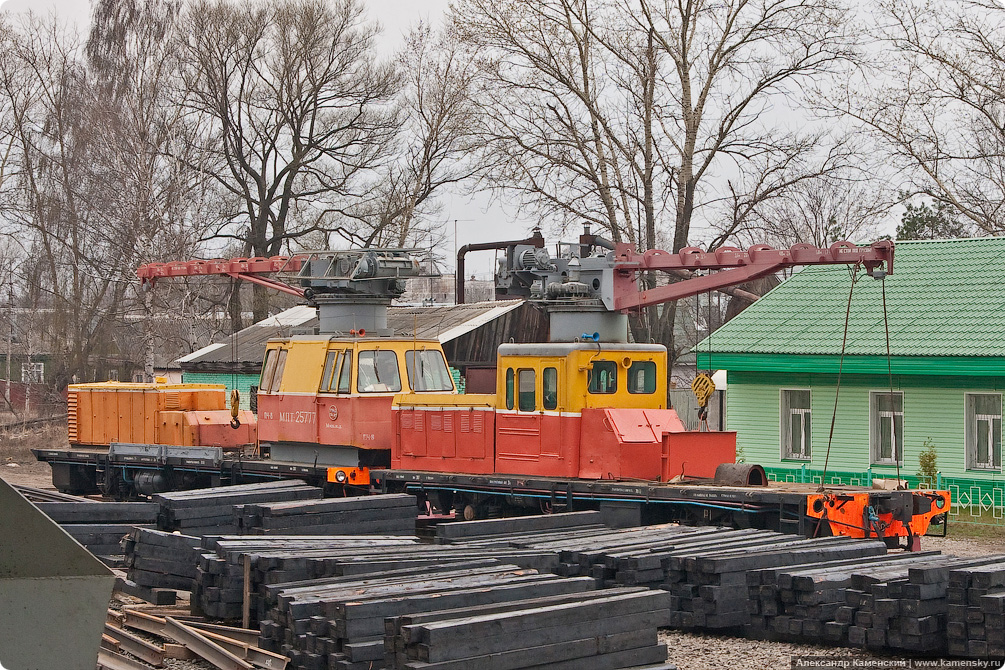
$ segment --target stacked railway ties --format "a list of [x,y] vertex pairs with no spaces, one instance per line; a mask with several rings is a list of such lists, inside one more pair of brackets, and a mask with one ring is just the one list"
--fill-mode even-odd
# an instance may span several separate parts
[[[66,498],[37,504],[69,530],[87,520],[126,518],[130,504],[147,523],[111,524],[110,532],[124,533],[118,554],[100,558],[129,571],[121,587],[146,599],[167,604],[173,591],[190,591],[191,614],[198,620],[227,622],[258,630],[256,648],[287,659],[287,667],[310,669],[560,669],[671,668],[674,653],[659,642],[658,629],[705,631],[763,639],[864,648],[901,657],[1005,658],[1005,555],[963,559],[934,552],[891,551],[883,541],[839,537],[807,538],[765,530],[672,525],[609,528],[597,510],[427,525],[420,536],[411,531],[362,535],[365,524],[346,525],[340,511],[390,519],[415,518],[415,497],[400,494],[321,499],[321,490],[288,481],[157,496],[152,503],[118,503]],[[287,526],[311,529],[305,534],[267,535],[262,520],[274,515]],[[186,509],[218,525],[198,527],[199,534],[183,535]]]

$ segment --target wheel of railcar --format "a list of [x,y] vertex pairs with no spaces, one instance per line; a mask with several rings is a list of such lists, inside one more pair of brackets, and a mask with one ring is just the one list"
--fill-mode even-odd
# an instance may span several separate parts
[[120,476],[117,471],[108,472],[106,471],[103,478],[99,483],[101,494],[106,497],[124,500],[128,498],[128,490],[132,486],[124,486]]
[[454,501],[454,495],[452,491],[438,491],[430,493],[430,501],[436,513],[445,514],[449,513],[453,509]]
[[472,521],[478,519],[478,507],[473,504],[467,504],[463,509],[462,516],[465,521]]

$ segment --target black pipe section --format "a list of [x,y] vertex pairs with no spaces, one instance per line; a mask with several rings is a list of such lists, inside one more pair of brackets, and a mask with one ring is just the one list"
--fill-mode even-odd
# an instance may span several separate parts
[[455,275],[455,304],[464,304],[464,281],[465,255],[470,251],[476,251],[506,249],[511,251],[516,245],[528,245],[543,249],[545,241],[539,229],[535,229],[533,235],[523,240],[496,242],[468,244],[461,247],[457,253]]

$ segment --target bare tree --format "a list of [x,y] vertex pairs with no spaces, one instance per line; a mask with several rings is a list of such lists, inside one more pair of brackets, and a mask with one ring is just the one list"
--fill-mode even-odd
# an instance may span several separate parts
[[29,16],[7,32],[0,62],[0,107],[5,108],[5,172],[0,209],[21,249],[19,302],[38,311],[33,330],[55,359],[50,381],[56,388],[73,379],[91,380],[125,364],[115,333],[144,298],[136,295],[135,267],[143,262],[186,253],[200,237],[196,224],[212,209],[199,199],[199,176],[171,157],[182,126],[179,114],[168,106],[162,88],[176,62],[162,41],[171,19],[165,3],[147,3],[144,10],[129,2],[100,2],[86,56],[80,39],[53,21]]
[[[229,195],[231,225],[217,233],[241,240],[247,254],[266,256],[278,254],[287,243],[322,228],[325,219],[307,215],[308,210],[341,209],[344,199],[358,196],[368,171],[378,166],[399,123],[391,102],[399,84],[393,66],[376,62],[372,43],[378,28],[365,20],[360,0],[281,0],[271,3],[198,0],[186,8],[178,48],[185,61],[183,106],[209,130],[199,143],[209,173]],[[255,291],[254,312],[256,320],[267,316],[268,296],[264,289]],[[231,315],[236,327],[240,324],[240,303],[232,302]]]
[[830,110],[856,119],[878,142],[907,180],[904,187],[962,214],[989,235],[1005,232],[1005,79],[1005,4],[1000,0],[950,0],[936,4],[914,0],[882,0],[878,6],[879,18],[870,22],[882,27],[874,32],[879,41],[871,67],[863,67],[838,98],[832,93],[820,99]]
[[473,148],[472,129],[474,106],[471,96],[475,70],[471,65],[469,55],[451,34],[434,32],[429,24],[421,24],[411,30],[397,59],[397,65],[402,78],[402,88],[398,97],[402,121],[402,125],[385,165],[376,171],[364,196],[335,214],[334,221],[345,220],[339,232],[363,246],[400,246],[443,240],[443,226],[430,219],[438,212],[436,196],[446,187],[464,182],[476,172],[478,162],[467,159]]
[[[740,171],[754,169],[753,189],[747,199],[757,202],[756,191],[767,181],[759,177],[769,175],[770,193],[834,168],[826,161],[814,161],[814,153],[821,144],[819,135],[784,132],[765,121],[774,106],[797,96],[800,84],[829,73],[851,55],[843,6],[831,0],[737,0],[678,3],[637,0],[640,27],[651,32],[670,64],[665,81],[675,106],[674,128],[667,130],[677,156],[675,250],[687,244],[691,218],[699,197],[702,180],[714,170],[718,161],[734,162]],[[625,0],[624,9],[629,11],[635,3]]]
[[[565,225],[586,221],[618,240],[637,242],[642,188],[668,185],[666,170],[657,178],[654,167],[642,163],[647,149],[652,154],[652,142],[643,148],[644,137],[653,137],[654,120],[639,127],[637,99],[652,90],[655,53],[647,37],[640,45],[635,34],[624,33],[627,65],[611,78],[605,74],[621,65],[596,38],[609,3],[594,11],[584,2],[558,0],[498,3],[487,0],[465,0],[454,6],[452,17],[458,37],[478,51],[478,131],[483,154],[485,184],[516,201],[525,213]],[[654,197],[645,215],[654,222],[658,204],[665,204],[665,197]]]
[[868,241],[878,238],[881,223],[889,214],[896,197],[883,184],[861,175],[846,172],[803,181],[788,189],[781,196],[763,201],[751,214],[744,217],[745,225],[736,231],[735,235],[749,243],[767,243],[779,246],[789,246],[801,242],[825,247],[842,240]]
[[117,280],[115,265],[118,261],[122,231],[105,225],[97,214],[102,192],[94,193],[87,188],[89,162],[86,150],[89,129],[85,119],[93,91],[79,60],[79,40],[56,24],[30,16],[8,34],[0,64],[0,93],[8,110],[10,145],[8,183],[2,192],[4,216],[15,226],[25,262],[20,267],[24,293],[20,300],[49,316],[45,329],[46,342],[56,358],[55,385],[60,385],[75,376],[85,377],[93,356],[105,355],[110,340],[107,329],[122,306],[127,284]]
[[[849,53],[843,10],[832,0],[700,0],[682,3],[647,0],[510,0],[459,0],[451,13],[461,39],[479,50],[479,130],[484,156],[484,184],[515,201],[529,214],[564,225],[586,220],[613,237],[646,248],[665,246],[677,251],[690,244],[696,214],[703,227],[723,232],[714,242],[720,244],[752,218],[757,205],[806,179],[826,174],[843,164],[821,147],[825,135],[778,131],[766,121],[774,106],[799,95],[799,85],[832,72]],[[653,336],[672,347],[675,308],[650,309],[645,324],[636,322],[636,337]],[[728,182],[732,197],[716,196],[713,185]],[[716,220],[725,203],[734,214],[724,226]]]
[[[133,267],[124,266],[117,275],[124,281],[132,280],[135,265],[155,261],[190,257],[221,215],[205,172],[198,169],[199,156],[194,153],[192,137],[197,131],[182,114],[182,108],[172,104],[172,91],[181,63],[171,43],[181,6],[177,0],[97,0],[85,52],[97,94],[89,111],[92,126],[101,129],[87,146],[98,180],[92,188],[103,193],[102,206],[106,220],[117,220],[116,227],[135,231],[122,260]],[[156,295],[134,281],[135,297],[146,317],[144,368],[146,379],[152,382],[156,333],[155,312],[173,312],[171,301],[179,298],[175,291],[161,289]]]

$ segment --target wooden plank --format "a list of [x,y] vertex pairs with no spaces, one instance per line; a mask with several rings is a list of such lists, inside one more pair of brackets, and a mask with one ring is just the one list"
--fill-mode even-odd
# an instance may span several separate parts
[[431,670],[464,670],[475,667],[481,670],[516,670],[533,664],[537,665],[545,662],[554,663],[577,659],[587,662],[590,657],[656,645],[656,629],[652,629],[602,634],[598,636],[544,644],[529,643],[510,650],[429,663],[425,666]]
[[148,604],[134,604],[123,606],[123,612],[140,612],[163,618],[163,617],[170,616],[180,620],[184,620],[192,618],[189,607],[176,605],[172,606],[159,606]]
[[[528,647],[551,647],[558,651],[569,641],[595,640],[607,636],[614,636],[611,640],[623,640],[626,634],[632,642],[630,648],[657,644],[657,626],[662,623],[660,611],[642,611],[636,613],[590,620],[578,620],[571,611],[569,620],[563,624],[526,630],[515,636],[508,634],[481,636],[457,640],[444,644],[422,644],[414,646],[421,660],[433,663],[456,661],[473,656],[513,654],[522,658],[519,652]],[[594,647],[579,655],[588,656],[626,649],[598,649]],[[550,658],[543,655],[538,663],[548,660],[561,661],[576,657],[572,656]],[[524,658],[524,665],[529,665],[528,659]]]
[[544,580],[527,583],[509,583],[493,588],[480,587],[420,595],[411,598],[404,596],[388,596],[387,599],[348,603],[344,607],[351,608],[354,615],[362,618],[396,616],[403,613],[402,602],[408,600],[418,606],[429,608],[454,608],[490,604],[531,597],[557,595],[583,591],[585,587],[595,585],[595,580],[584,578]]
[[407,494],[386,494],[371,496],[359,496],[343,498],[328,498],[317,500],[265,503],[254,503],[246,506],[245,513],[257,514],[268,516],[298,515],[308,513],[313,514],[331,511],[341,511],[383,509],[390,509],[401,507],[417,509],[415,496]]
[[572,620],[583,621],[667,609],[671,598],[667,593],[644,590],[640,592],[594,599],[582,603],[554,605],[514,615],[508,613],[473,617],[442,622],[436,622],[417,626],[420,639],[431,645],[447,644],[486,635],[510,634],[515,635],[531,629],[565,624]]
[[251,574],[252,568],[252,557],[246,554],[243,558],[243,588],[242,611],[242,624],[244,628],[250,628],[250,623],[251,596],[252,584]]
[[501,519],[496,519],[438,524],[436,531],[438,538],[454,538],[467,537],[504,532],[518,532],[524,530],[536,530],[566,528],[573,526],[598,523],[600,519],[600,513],[595,511],[585,511],[550,515],[539,515]]
[[80,502],[50,502],[36,503],[36,507],[58,524],[137,523],[155,523],[159,508],[156,503],[133,502]]
[[129,580],[118,577],[115,582],[115,590],[141,599],[155,605],[174,605],[177,601],[177,594],[174,590],[142,586]]

